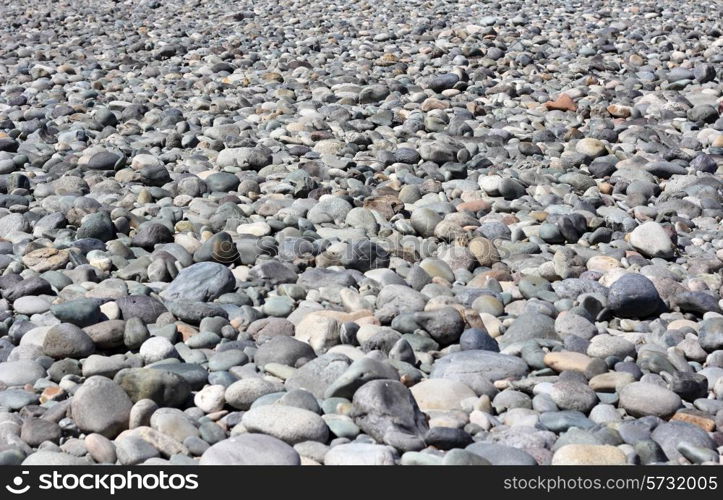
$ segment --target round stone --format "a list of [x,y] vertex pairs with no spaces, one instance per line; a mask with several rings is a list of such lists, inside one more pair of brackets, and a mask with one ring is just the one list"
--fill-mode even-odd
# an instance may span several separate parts
[[476,393],[464,384],[456,380],[444,379],[428,379],[411,387],[411,391],[419,407],[422,411],[433,410],[458,410],[462,409],[462,401],[468,398],[477,398]]
[[80,359],[88,356],[95,351],[95,346],[92,339],[80,328],[70,323],[61,323],[50,328],[46,334],[43,341],[43,352],[47,355],[55,359],[70,358]]
[[314,412],[300,408],[278,404],[271,404],[253,408],[246,412],[242,419],[243,426],[250,432],[258,432],[276,437],[292,445],[301,442],[307,441],[328,442],[329,430],[323,419]]
[[208,448],[200,458],[200,465],[300,465],[300,456],[290,445],[274,437],[262,434],[255,434],[249,433],[235,436],[221,441]]
[[640,382],[636,382],[626,385],[620,392],[620,406],[626,410],[630,415],[637,417],[641,417],[650,415],[662,418],[667,418],[674,414],[675,412],[682,404],[681,399],[678,395],[668,389],[655,384]]
[[618,447],[607,445],[577,444],[569,444],[561,447],[553,454],[551,465],[627,465],[626,455]]
[[645,318],[661,309],[661,300],[657,290],[651,281],[641,274],[629,273],[623,275],[610,286],[608,294],[608,308],[617,316],[625,318]]
[[71,399],[71,410],[74,421],[82,431],[97,433],[107,437],[113,437],[128,427],[131,408],[133,404],[127,394],[120,386],[109,379],[101,376],[93,376],[86,380]]

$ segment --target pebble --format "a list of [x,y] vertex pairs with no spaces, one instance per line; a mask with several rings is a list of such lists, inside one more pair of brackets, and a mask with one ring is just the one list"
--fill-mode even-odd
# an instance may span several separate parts
[[709,434],[696,425],[683,422],[667,422],[659,425],[654,429],[651,435],[652,440],[658,444],[668,459],[676,461],[684,456],[680,449],[681,444],[690,447],[695,447],[710,450],[715,448],[714,441],[710,438]]
[[405,451],[417,451],[423,448],[424,443],[423,437],[428,428],[426,419],[419,409],[412,393],[401,382],[386,380],[373,380],[365,384],[354,393],[352,409],[350,415],[357,426],[376,440]]
[[46,441],[56,443],[59,441],[62,431],[59,425],[54,422],[40,419],[26,419],[23,423],[21,430],[20,439],[30,446],[35,447]]
[[300,465],[300,456],[291,446],[276,438],[265,434],[253,434],[249,433],[233,436],[218,442],[209,447],[202,455],[199,464],[204,465]]
[[87,459],[69,454],[55,451],[46,451],[40,450],[29,455],[23,460],[21,465],[26,466],[88,466],[90,463]]
[[608,308],[616,315],[625,318],[644,318],[649,316],[660,310],[661,306],[661,300],[657,290],[652,282],[644,276],[639,274],[630,273],[622,276],[612,284],[609,290],[608,297]]
[[265,395],[277,392],[283,389],[279,385],[260,378],[249,378],[236,381],[227,387],[224,394],[224,398],[229,405],[240,410],[248,410],[257,399]]
[[139,353],[146,364],[150,364],[154,362],[174,357],[176,356],[176,351],[174,346],[167,338],[161,337],[152,337],[142,343],[139,349]]
[[648,221],[635,228],[630,234],[630,242],[633,247],[644,255],[648,257],[668,258],[672,257],[675,248],[668,234],[660,224],[652,221]]
[[538,464],[534,457],[522,450],[514,447],[494,443],[478,442],[466,447],[466,450],[475,454],[489,462],[492,465],[536,465]]
[[95,345],[93,341],[85,332],[75,325],[68,323],[61,323],[61,324],[51,327],[44,336],[43,345],[43,353],[55,359],[70,358],[84,358],[95,352]]
[[528,369],[525,363],[518,358],[503,354],[487,351],[471,350],[457,353],[453,353],[443,357],[435,364],[430,376],[434,378],[449,378],[464,382],[468,377],[473,378],[481,376],[493,381],[509,378],[518,378],[524,376]]
[[93,376],[88,378],[73,396],[70,409],[76,424],[81,431],[97,433],[110,438],[116,435],[128,426],[131,409],[133,405],[131,400],[123,389],[111,380],[101,376]]
[[626,456],[618,447],[607,445],[581,444],[568,444],[559,448],[553,455],[551,465],[627,465]]
[[147,368],[133,368],[122,370],[115,375],[114,381],[120,385],[133,402],[150,399],[160,406],[176,407],[186,402],[191,392],[191,388],[188,382],[179,375],[166,370]]
[[324,460],[325,465],[385,465],[395,465],[396,461],[396,454],[393,448],[384,445],[364,443],[349,443],[335,446],[325,455]]
[[570,381],[557,381],[550,389],[549,395],[558,407],[563,410],[575,410],[587,413],[597,404],[598,398],[593,390],[586,384]]
[[419,407],[422,411],[435,410],[457,410],[462,409],[462,401],[469,398],[476,398],[477,396],[475,392],[464,384],[454,380],[439,378],[441,379],[429,379],[421,382],[413,386],[410,390]]
[[251,409],[244,414],[242,421],[245,428],[250,432],[259,432],[273,436],[293,445],[305,441],[310,441],[326,443],[329,436],[329,430],[323,419],[314,412],[301,408],[290,407],[284,405],[270,404]]
[[159,451],[150,444],[140,438],[133,436],[129,436],[115,441],[116,452],[118,460],[121,465],[136,465],[144,463],[147,460],[160,456]]
[[19,360],[15,361],[7,361],[0,363],[0,382],[6,386],[23,386],[27,384],[33,384],[39,379],[43,378],[46,374],[45,368],[37,362],[32,360]]
[[672,391],[656,384],[641,382],[634,382],[624,386],[620,392],[620,406],[633,416],[640,417],[649,415],[656,416],[663,418],[670,417],[682,404],[680,397]]
[[117,459],[116,449],[114,443],[106,437],[97,433],[90,433],[85,439],[85,445],[91,458],[96,462],[102,464],[114,464]]
[[222,385],[207,385],[202,390],[197,392],[194,397],[194,405],[207,413],[213,413],[222,410],[225,404],[225,387]]

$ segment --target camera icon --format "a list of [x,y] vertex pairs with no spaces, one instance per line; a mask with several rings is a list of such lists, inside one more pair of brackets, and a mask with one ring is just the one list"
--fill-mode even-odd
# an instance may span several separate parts
[[18,495],[26,493],[30,489],[30,485],[23,485],[24,481],[24,476],[29,474],[29,471],[22,471],[21,475],[15,476],[12,480],[12,484],[6,485],[6,488],[10,493]]

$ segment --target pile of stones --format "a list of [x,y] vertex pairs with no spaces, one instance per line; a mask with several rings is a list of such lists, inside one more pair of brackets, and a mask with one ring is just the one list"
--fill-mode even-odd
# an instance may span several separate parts
[[68,0],[13,0],[0,8],[0,464],[443,464],[718,464],[723,450],[723,226],[723,29],[716,0],[481,1],[477,0],[302,1]]

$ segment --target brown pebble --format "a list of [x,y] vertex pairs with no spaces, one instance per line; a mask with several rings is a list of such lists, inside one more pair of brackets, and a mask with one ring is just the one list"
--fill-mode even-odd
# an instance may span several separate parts
[[715,428],[715,420],[711,417],[703,412],[692,409],[683,409],[674,414],[670,421],[676,421],[683,422],[695,425],[701,428],[707,432],[712,432]]
[[569,95],[562,93],[564,94],[560,94],[558,98],[552,101],[548,101],[545,105],[548,110],[571,111],[576,111],[577,107],[572,99]]

